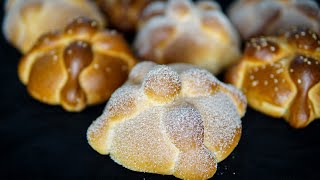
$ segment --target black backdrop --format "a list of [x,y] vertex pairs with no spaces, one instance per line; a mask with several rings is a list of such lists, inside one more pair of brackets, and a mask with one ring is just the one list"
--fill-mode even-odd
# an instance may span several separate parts
[[[174,179],[174,176],[165,176],[153,174],[133,172],[113,162],[109,157],[98,154],[86,142],[86,130],[93,120],[102,113],[104,105],[90,107],[80,113],[69,113],[58,107],[50,106],[40,103],[29,96],[25,88],[19,81],[17,75],[17,64],[21,54],[6,42],[1,34],[0,39],[0,55],[1,59],[0,72],[1,85],[0,90],[0,110],[1,114],[0,123],[0,179],[15,179],[19,177],[30,179],[45,179],[49,178],[62,179]],[[218,165],[218,170],[213,179],[320,179],[320,121],[313,122],[307,128],[299,130],[292,129],[281,119],[271,118],[248,108],[246,115],[242,120],[243,124],[243,133],[239,144],[230,156]],[[225,10],[228,1],[219,0]],[[1,20],[3,16],[3,2],[1,3]]]

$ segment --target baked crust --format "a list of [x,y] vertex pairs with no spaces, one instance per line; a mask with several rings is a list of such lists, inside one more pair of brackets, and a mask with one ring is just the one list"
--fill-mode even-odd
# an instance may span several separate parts
[[241,122],[240,118],[244,115],[246,107],[246,100],[242,93],[236,89],[219,81],[207,71],[193,66],[184,64],[160,65],[150,62],[143,62],[136,65],[130,73],[128,81],[111,96],[103,114],[92,123],[87,132],[88,143],[100,154],[109,154],[113,160],[125,167],[135,171],[172,175],[184,179],[206,179],[212,177],[216,171],[217,163],[223,160],[231,153],[238,143],[241,135]]
[[65,30],[57,33],[50,33],[42,36],[34,46],[21,60],[18,67],[18,72],[20,80],[26,85],[31,96],[42,102],[55,105],[60,103],[67,111],[80,111],[84,109],[86,105],[101,103],[107,100],[116,88],[117,88],[126,80],[130,70],[136,61],[131,53],[127,44],[120,34],[113,31],[103,31],[101,26],[95,21],[85,18],[78,18],[67,26]]
[[231,64],[235,63],[240,58],[239,43],[238,35],[235,29],[220,9],[220,7],[215,1],[201,1],[194,3],[189,0],[171,0],[167,2],[156,2],[152,3],[145,8],[142,15],[137,36],[135,40],[134,46],[138,56],[144,60],[150,60],[160,64],[179,63],[189,63],[210,70],[215,75]]
[[122,32],[129,33],[135,32],[138,24],[139,19],[144,8],[150,3],[154,1],[155,0],[96,0],[97,3],[100,7],[106,16],[109,21],[111,26]]
[[234,67],[227,72],[226,81],[231,83],[244,92],[248,99],[248,103],[254,108],[262,112],[275,117],[282,117],[286,119],[293,128],[302,128],[306,126],[315,119],[320,117],[319,95],[320,73],[320,40],[318,35],[310,30],[302,28],[293,28],[292,30],[278,36],[273,36],[254,38],[247,42],[244,54],[240,62]]
[[9,41],[17,48],[23,53],[25,53],[30,50],[39,37],[46,33],[63,29],[73,20],[81,16],[90,18],[96,20],[101,26],[105,26],[106,23],[95,4],[87,0],[6,0],[6,14],[4,20],[3,27],[3,31],[7,40]]
[[243,39],[248,39],[254,37],[263,35],[265,36],[270,35],[274,35],[282,31],[285,31],[295,26],[307,27],[307,28],[311,29],[320,35],[320,10],[318,4],[313,0],[237,0],[232,4],[228,10],[228,14],[232,22],[238,30]]

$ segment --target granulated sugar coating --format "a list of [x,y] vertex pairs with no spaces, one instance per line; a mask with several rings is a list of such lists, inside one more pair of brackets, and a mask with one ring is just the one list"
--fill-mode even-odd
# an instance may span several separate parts
[[106,110],[109,114],[110,118],[119,116],[123,116],[128,115],[133,112],[136,107],[137,102],[138,98],[138,94],[134,92],[138,91],[138,87],[132,86],[126,85],[128,86],[124,86],[115,91],[111,97],[106,107],[108,109]]
[[153,63],[154,62],[146,61],[146,62],[140,63],[135,66],[134,66],[129,75],[129,79],[130,79],[132,83],[139,84],[141,84],[143,80],[145,75],[157,64]]
[[151,172],[155,169],[157,169],[158,173],[164,173],[173,172],[174,168],[175,161],[179,153],[178,149],[174,146],[163,131],[161,116],[163,109],[164,108],[158,107],[153,109],[149,109],[141,113],[135,117],[131,119],[124,121],[114,128],[115,135],[112,142],[112,146],[110,152],[112,159],[128,168],[136,171]]
[[196,65],[200,67],[208,69],[212,73],[216,74],[228,66],[236,62],[241,54],[239,50],[239,38],[236,30],[228,19],[223,13],[218,3],[207,0],[194,2],[190,0],[170,0],[160,3],[156,1],[148,5],[144,10],[140,23],[139,29],[133,44],[136,54],[140,59],[152,61],[161,64],[179,63],[182,62]]
[[202,123],[201,116],[200,112],[191,105],[188,104],[178,105],[175,104],[172,108],[169,107],[167,113],[166,111],[163,117],[163,121],[165,125],[166,132],[170,138],[173,144],[182,151],[186,151],[202,146],[203,142],[203,136],[204,128]]
[[174,96],[180,93],[181,86],[181,82],[178,73],[168,66],[162,65],[160,65],[148,72],[146,76],[142,85],[144,89],[144,93],[150,98],[161,102],[171,100],[175,97]]
[[239,140],[241,131],[241,122],[239,114],[237,112],[236,108],[233,104],[232,100],[226,95],[218,91],[217,93],[209,97],[203,97],[195,99],[190,100],[194,105],[199,111],[202,116],[203,123],[204,127],[204,145],[214,153],[219,163],[221,161],[230,154],[237,144]]
[[181,76],[183,84],[183,92],[188,95],[186,96],[207,96],[214,92],[219,84],[217,84],[218,80],[207,71],[206,70],[194,69],[195,68],[188,70],[181,74]]
[[246,103],[241,92],[219,81],[207,71],[186,64],[176,64],[168,66],[158,65],[148,62],[142,62],[133,69],[127,82],[113,94],[103,114],[89,128],[87,133],[89,144],[97,151],[102,154],[110,154],[113,160],[127,168],[136,171],[172,175],[184,179],[206,179],[212,177],[216,171],[217,164],[229,155],[238,143],[241,135],[241,116],[245,113]]

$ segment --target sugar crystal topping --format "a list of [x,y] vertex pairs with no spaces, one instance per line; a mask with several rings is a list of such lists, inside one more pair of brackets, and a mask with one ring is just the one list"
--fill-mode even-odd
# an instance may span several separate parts
[[167,66],[163,65],[159,65],[147,73],[147,74],[142,85],[146,94],[155,99],[165,99],[170,98],[170,99],[175,95],[179,93],[181,88],[181,81],[179,76],[177,72],[173,71],[173,69]]
[[147,166],[143,169],[133,169],[143,171],[161,166],[165,167],[165,164],[171,163],[176,159],[178,154],[177,150],[168,140],[166,136],[163,132],[160,118],[164,108],[158,107],[154,107],[156,108],[145,110],[147,111],[142,112],[135,117],[126,120],[120,123],[114,128],[115,134],[112,142],[111,155],[113,159],[119,163],[125,162],[129,163],[131,168],[136,167],[143,166]]
[[128,115],[133,112],[136,107],[137,102],[139,97],[137,93],[137,91],[138,87],[130,85],[125,85],[117,90],[111,97],[106,107],[106,111],[109,112],[109,117],[115,117],[121,115]]
[[[215,47],[215,49],[223,49],[226,47],[230,48],[234,53],[238,52],[238,42],[239,40],[238,35],[232,25],[221,11],[217,3],[210,1],[206,1],[195,3],[189,0],[171,0],[161,6],[166,6],[164,14],[154,16],[146,20],[141,27],[135,39],[134,45],[138,55],[144,59],[146,58],[161,63],[168,56],[169,48],[179,44],[181,39],[190,43],[197,47],[208,55],[215,56],[210,59],[219,59],[214,57],[220,54],[211,52],[212,49],[205,47]],[[152,10],[156,12],[156,8],[153,8],[153,2],[150,5],[146,7],[146,12],[151,14]],[[212,26],[206,26],[206,21],[210,19]],[[200,53],[196,50],[187,53],[194,54]],[[201,61],[201,57],[200,59],[196,59],[193,61]],[[206,49],[210,49],[208,53]],[[202,64],[196,63],[194,63],[200,65]]]
[[204,126],[204,142],[207,147],[216,153],[222,153],[226,150],[233,144],[237,129],[241,128],[241,121],[236,109],[232,102],[228,96],[220,92],[219,92],[209,97],[203,97],[196,99],[192,100],[192,104],[199,110],[202,117],[203,122]]
[[150,61],[145,61],[143,62],[142,62],[133,67],[129,75],[129,81],[133,83],[136,83],[141,84],[145,76],[156,64]]
[[203,144],[203,131],[204,131],[200,112],[188,103],[180,105],[174,106],[172,108],[168,108],[168,112],[166,112],[163,118],[163,123],[164,121],[166,131],[169,135],[176,146],[181,150],[187,150],[199,147]]
[[[176,64],[172,66],[159,65],[155,66],[149,63],[140,63],[134,69],[129,78],[128,83],[116,91],[112,96],[103,115],[89,128],[88,135],[99,132],[99,128],[106,126],[110,117],[115,116],[119,117],[117,121],[113,121],[113,137],[109,142],[111,157],[117,162],[130,169],[149,172],[150,168],[163,168],[168,164],[172,164],[170,172],[179,178],[181,174],[175,174],[175,170],[189,166],[212,168],[216,168],[216,162],[226,157],[232,148],[236,145],[238,140],[235,136],[241,127],[240,115],[237,111],[237,106],[235,101],[231,96],[239,96],[240,92],[234,88],[227,88],[213,76],[209,72],[193,67]],[[189,81],[194,84],[195,88],[203,92],[207,91],[207,83],[212,83],[218,86],[222,86],[230,92],[226,93],[217,89],[217,92],[197,97],[182,93],[187,86],[182,85]],[[160,103],[153,103],[155,97],[165,97],[175,95],[174,99]],[[146,74],[144,79],[133,85],[130,82],[143,74]],[[151,69],[149,72],[140,74],[139,69],[143,70]],[[190,157],[187,162],[181,158],[186,156]],[[198,171],[206,173],[208,169],[199,170]],[[89,141],[94,141],[94,139],[88,137]],[[178,68],[178,72],[174,70]]]
[[215,89],[214,89],[218,84],[218,80],[207,71],[202,69],[197,69],[193,68],[182,73],[181,75],[183,87],[183,92],[189,95],[190,96],[206,96],[211,94]]

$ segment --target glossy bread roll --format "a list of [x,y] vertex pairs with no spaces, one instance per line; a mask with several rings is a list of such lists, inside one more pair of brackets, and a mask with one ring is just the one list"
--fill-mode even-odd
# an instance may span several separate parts
[[94,3],[93,3],[88,0],[6,0],[6,14],[4,20],[3,27],[3,31],[6,38],[9,41],[23,53],[26,53],[32,47],[39,37],[46,33],[62,29],[75,18],[82,16],[97,20],[100,25],[105,26],[105,22]]
[[320,35],[320,10],[318,4],[313,0],[237,0],[229,7],[228,14],[231,20],[239,31],[241,36],[245,39],[248,39],[255,36],[264,35],[272,35],[277,34],[280,30],[284,31],[289,29],[294,26],[307,27],[315,31]]
[[143,10],[149,3],[157,0],[96,0],[96,1],[106,15],[106,16],[110,22],[111,25],[117,29],[123,32],[134,32],[136,29],[138,22],[138,21]]
[[241,62],[230,70],[227,74],[226,80],[242,90],[247,96],[249,104],[254,108],[262,112],[275,117],[284,117],[290,124],[293,128],[302,128],[306,126],[315,119],[320,117],[320,39],[318,35],[310,30],[296,28],[280,36],[276,36],[253,38],[248,42]]
[[87,105],[97,104],[106,101],[117,87],[118,88],[126,79],[131,68],[136,62],[130,51],[128,46],[122,36],[113,31],[102,31],[97,22],[84,18],[78,18],[68,25],[64,32],[52,33],[42,36],[35,45],[22,59],[19,64],[18,71],[20,79],[27,87],[30,94],[36,99],[49,104],[61,104],[63,108],[69,111],[80,111]]
[[240,118],[244,115],[246,107],[246,100],[242,93],[234,88],[219,81],[207,71],[190,65],[182,64],[176,64],[168,66],[160,65],[150,62],[142,62],[134,67],[130,73],[128,81],[112,95],[103,114],[88,128],[87,135],[89,144],[97,151],[102,154],[109,154],[114,161],[127,168],[136,171],[171,175],[185,179],[204,179],[212,177],[216,171],[217,163],[226,158],[233,150],[238,143],[241,133],[241,122]]
[[167,2],[156,2],[149,5],[144,9],[140,26],[134,45],[139,57],[145,60],[151,60],[161,64],[179,62],[190,63],[208,69],[215,74],[221,71],[222,69],[238,60],[240,55],[238,35],[229,21],[221,11],[219,5],[213,1],[200,1],[195,4],[189,0],[170,0]]

